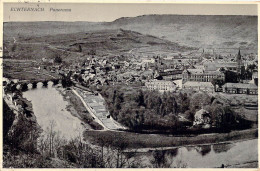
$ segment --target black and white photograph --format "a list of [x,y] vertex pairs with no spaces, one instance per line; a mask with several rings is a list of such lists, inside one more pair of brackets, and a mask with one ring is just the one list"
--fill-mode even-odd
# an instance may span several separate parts
[[19,2],[3,2],[2,61],[2,163],[2,168],[166,168],[258,168],[258,11],[256,3],[231,4],[165,3],[72,3],[29,2],[23,3]]

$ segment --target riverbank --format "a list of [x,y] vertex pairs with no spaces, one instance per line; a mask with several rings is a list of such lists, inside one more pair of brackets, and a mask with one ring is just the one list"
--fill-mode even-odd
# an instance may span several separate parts
[[14,119],[14,123],[18,122],[16,120],[18,119],[18,115],[24,115],[21,117],[24,117],[37,125],[37,127],[40,127],[38,123],[37,124],[37,120],[33,110],[33,107],[31,101],[30,101],[24,97],[23,96],[21,92],[17,92],[13,95],[9,94],[5,94],[3,95],[3,99],[12,112],[16,115]]
[[73,93],[71,89],[63,89],[57,88],[57,89],[63,97],[64,100],[68,102],[67,109],[73,116],[77,117],[83,122],[86,129],[91,130],[101,130],[104,128],[96,122],[95,122],[90,114],[86,109],[80,99]]
[[103,142],[105,142],[109,145],[116,146],[114,147],[123,146],[129,150],[133,149],[134,150],[142,148],[143,149],[157,148],[168,147],[175,147],[192,145],[207,144],[219,143],[223,142],[232,141],[244,140],[253,139],[258,137],[258,129],[249,129],[247,130],[233,131],[229,133],[223,133],[203,134],[191,137],[170,137],[166,135],[156,134],[143,134],[126,132],[100,131],[84,131],[84,138],[94,144],[98,145]]

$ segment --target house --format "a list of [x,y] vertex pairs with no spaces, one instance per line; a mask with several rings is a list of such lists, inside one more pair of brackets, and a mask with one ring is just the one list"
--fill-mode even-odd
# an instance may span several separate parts
[[258,93],[258,88],[255,84],[251,84],[235,83],[227,83],[222,86],[223,90],[224,93],[235,94],[244,94],[257,95]]
[[205,125],[205,129],[206,128],[210,127],[211,119],[209,113],[209,112],[202,108],[203,109],[201,109],[195,113],[194,118],[193,126],[194,125]]
[[176,85],[175,83],[171,81],[159,80],[152,80],[145,82],[145,86],[146,86],[148,90],[157,90],[161,92],[168,91],[172,92],[176,90]]
[[187,81],[189,82],[185,82],[182,87],[184,89],[191,89],[197,91],[203,91],[211,93],[215,92],[214,91],[214,85],[210,82],[201,82],[191,81]]

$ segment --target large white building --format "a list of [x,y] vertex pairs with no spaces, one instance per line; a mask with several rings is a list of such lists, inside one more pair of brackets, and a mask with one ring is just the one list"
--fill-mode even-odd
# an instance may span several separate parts
[[202,82],[192,81],[188,81],[184,83],[182,87],[184,89],[191,89],[197,91],[203,91],[213,93],[214,91],[214,87],[212,83],[210,82]]
[[172,92],[176,90],[176,85],[175,83],[171,81],[159,80],[152,80],[145,82],[145,86],[146,86],[148,90],[157,90],[161,92],[168,91]]
[[183,71],[182,76],[183,83],[187,82],[188,81],[206,82],[210,82],[214,79],[225,80],[225,74],[219,71],[208,71],[200,69],[187,69]]

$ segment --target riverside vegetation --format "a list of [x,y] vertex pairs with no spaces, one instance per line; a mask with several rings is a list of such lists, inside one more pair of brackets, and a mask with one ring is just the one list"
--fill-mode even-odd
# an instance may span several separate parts
[[3,118],[4,124],[3,137],[4,141],[3,160],[3,167],[8,168],[10,167],[15,168],[62,168],[66,167],[87,168],[112,167],[135,167],[135,161],[129,161],[127,157],[123,153],[123,147],[113,147],[108,144],[101,147],[95,147],[88,144],[79,136],[70,140],[61,137],[60,133],[55,131],[55,122],[50,122],[47,131],[44,133],[38,124],[34,114],[31,108],[31,103],[22,97],[22,92],[16,90],[15,97],[22,107],[17,110],[12,110],[3,99]]
[[[227,132],[232,129],[249,128],[252,123],[244,118],[242,113],[235,112],[226,102],[217,97],[215,97],[204,92],[198,92],[196,93],[189,91],[174,93],[160,93],[157,91],[147,91],[140,89],[131,88],[131,86],[105,86],[102,90],[101,94],[102,94],[106,101],[107,107],[112,117],[119,122],[134,131],[147,130],[151,131],[154,130],[159,130],[161,133],[166,131],[175,133],[179,131],[185,131],[191,133],[194,129],[194,125],[192,128],[192,123],[194,120],[195,113],[202,108],[208,111],[211,119],[211,124],[215,131]],[[186,118],[186,123],[180,120],[180,115]]]

